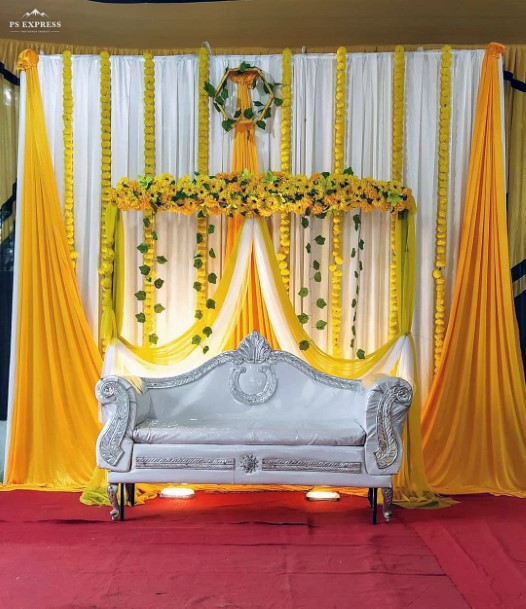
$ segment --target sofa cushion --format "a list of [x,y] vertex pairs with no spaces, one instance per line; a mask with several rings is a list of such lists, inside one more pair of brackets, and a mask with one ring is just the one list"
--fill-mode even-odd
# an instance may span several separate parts
[[133,433],[133,439],[136,443],[153,444],[222,444],[305,445],[343,446],[362,446],[365,442],[365,431],[359,424],[351,420],[346,421],[339,426],[337,421],[332,423],[312,421],[303,423],[292,422],[284,425],[282,421],[274,423],[270,421],[235,422],[216,420],[187,420],[179,423],[148,419],[136,426]]

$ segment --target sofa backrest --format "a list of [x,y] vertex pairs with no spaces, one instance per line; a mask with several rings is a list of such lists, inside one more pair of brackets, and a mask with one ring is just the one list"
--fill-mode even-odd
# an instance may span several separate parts
[[365,426],[365,389],[360,381],[343,379],[321,373],[293,355],[282,351],[272,350],[264,338],[254,331],[240,343],[238,349],[222,353],[189,373],[165,379],[142,379],[150,394],[150,417],[163,421],[200,421],[221,420],[226,425],[258,420],[269,422],[285,421],[292,422],[316,422],[322,425],[353,420]]

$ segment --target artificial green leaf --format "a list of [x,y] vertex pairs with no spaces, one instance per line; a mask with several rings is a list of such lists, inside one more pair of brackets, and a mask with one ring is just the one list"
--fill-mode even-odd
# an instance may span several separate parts
[[261,102],[256,100],[256,101],[253,102],[254,105],[258,107],[262,107],[265,105]]
[[215,225],[213,224],[209,224],[207,230],[208,234],[213,234],[215,231]]
[[316,329],[320,330],[324,330],[327,325],[327,322],[322,320],[318,320],[315,325]]
[[148,338],[149,338],[149,342],[153,344],[157,344],[159,339],[158,337],[155,333],[151,333],[153,334],[150,334]]
[[320,246],[324,244],[326,240],[323,236],[319,235],[313,240]]
[[264,129],[266,128],[266,122],[262,120],[258,120],[257,122],[256,120],[256,124],[259,128]]
[[234,117],[235,119],[239,118],[241,114],[241,110],[239,109],[235,112]]
[[327,306],[327,305],[326,301],[322,298],[318,298],[316,302],[316,306],[321,309],[322,309]]
[[158,236],[156,232],[154,231],[152,231],[152,239],[154,240],[158,240]]
[[246,119],[250,119],[254,117],[254,113],[252,108],[246,108],[243,113],[243,114]]
[[151,269],[150,266],[146,265],[142,265],[138,267],[142,275],[147,275],[149,274]]
[[360,240],[358,244],[359,249],[362,250],[364,249],[364,240]]
[[308,314],[302,313],[296,316],[301,324],[305,324],[308,322],[309,318]]
[[315,270],[319,270],[320,268],[320,264],[318,260],[314,260],[312,265]]
[[199,291],[202,289],[202,285],[201,283],[196,281],[195,283],[194,281],[193,288],[194,290]]
[[224,102],[223,98],[219,95],[217,95],[214,99],[214,103],[219,106],[223,107],[224,106]]
[[207,326],[203,328],[203,334],[207,337],[209,337],[212,333],[212,328]]
[[136,318],[138,323],[145,323],[146,319],[145,314],[141,312],[135,315]]
[[358,359],[365,359],[365,352],[363,349],[359,349],[356,351],[356,355]]
[[359,261],[359,269],[360,271],[363,270],[363,265],[362,261]]
[[302,340],[299,344],[299,349],[303,351],[307,350],[310,346],[310,344],[308,340]]
[[154,312],[156,313],[160,313],[165,310],[165,308],[162,304],[158,303],[154,305]]
[[203,236],[200,232],[196,233],[196,241],[198,244],[203,242]]
[[146,298],[146,292],[142,290],[140,291],[139,291],[134,294],[137,300],[140,301],[144,301]]
[[356,334],[356,329],[354,325],[351,327],[351,331],[354,337]]
[[311,245],[309,242],[305,247],[306,250],[309,255],[311,252]]
[[303,298],[307,296],[309,292],[308,288],[304,287],[303,287],[299,290],[298,295]]
[[353,217],[354,223],[354,227],[357,231],[361,223],[361,218],[360,214],[354,214]]
[[210,273],[209,275],[208,273],[208,278],[207,278],[209,283],[216,284],[217,280],[217,275],[214,273]]
[[357,280],[359,277],[359,273],[356,271],[354,271],[354,276]]
[[313,277],[314,281],[319,282],[321,282],[321,272],[319,271],[317,271],[314,275]]
[[227,87],[225,86],[221,93],[222,98],[226,100],[229,96],[229,93]]
[[356,256],[356,252],[357,253],[355,248],[352,248],[351,254],[351,258],[353,258]]
[[203,317],[203,311],[200,309],[196,309],[194,317],[197,319],[202,319]]
[[215,300],[211,299],[208,299],[206,302],[206,307],[209,309],[215,309]]
[[140,253],[145,254],[149,249],[148,245],[146,243],[142,243],[138,245],[137,248]]
[[143,225],[147,228],[149,227],[151,223],[149,219],[145,217],[144,219],[143,217]]
[[207,93],[210,97],[214,97],[215,95],[215,89],[211,83],[207,82],[204,83],[204,88]]
[[243,73],[247,71],[248,69],[252,67],[249,63],[243,61],[238,68],[238,72]]
[[197,258],[194,258],[194,262],[193,266],[197,269],[199,269],[202,267],[203,263],[203,261],[199,258],[195,257]]
[[230,119],[226,119],[222,121],[222,127],[225,131],[226,132],[230,132],[228,131],[232,130],[234,122]]
[[357,300],[355,299],[353,299],[351,305],[354,309],[355,308],[357,304]]
[[281,106],[283,103],[283,99],[279,98],[275,98],[274,100],[274,104],[277,106]]
[[164,256],[157,256],[157,258],[156,259],[159,264],[164,264],[168,261],[167,260]]
[[212,247],[209,251],[209,254],[210,258],[216,258],[216,256],[215,252],[213,248]]
[[202,350],[203,354],[206,354],[209,350],[209,346],[204,346]]
[[309,219],[305,216],[304,215],[301,219],[301,223],[304,228],[307,228],[309,225]]
[[198,335],[194,335],[192,338],[192,344],[199,345],[201,341],[201,337]]
[[346,175],[354,175],[354,173],[351,167],[345,168],[343,173]]
[[164,280],[160,278],[157,278],[154,282],[154,284],[155,288],[160,289],[164,283]]

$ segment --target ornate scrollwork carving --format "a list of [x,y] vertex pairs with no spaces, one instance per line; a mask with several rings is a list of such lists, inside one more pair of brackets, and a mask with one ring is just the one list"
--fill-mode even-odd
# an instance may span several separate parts
[[244,362],[251,363],[264,363],[268,361],[273,351],[268,342],[257,332],[254,331],[243,339],[237,348],[237,352]]
[[196,470],[233,470],[235,461],[234,458],[204,458],[182,457],[168,457],[164,458],[154,457],[136,457],[136,469],[174,469],[179,470],[183,469]]
[[277,387],[277,375],[275,370],[272,365],[264,364],[258,368],[258,372],[262,373],[265,377],[265,384],[262,390],[256,393],[250,394],[243,391],[239,384],[239,379],[242,374],[246,372],[247,368],[243,366],[230,369],[229,384],[231,393],[235,400],[248,405],[256,405],[261,404],[268,400],[274,393]]
[[300,459],[264,458],[262,464],[262,471],[302,471],[315,472],[346,473],[355,474],[361,472],[361,462],[326,461],[322,460]]
[[412,388],[406,381],[400,380],[397,384],[387,389],[379,402],[377,410],[376,419],[379,449],[373,453],[379,469],[384,469],[390,466],[396,459],[398,455],[398,447],[392,422],[391,413],[392,408],[395,403],[408,407],[411,403],[412,399]]
[[240,461],[240,468],[248,474],[252,473],[257,471],[259,465],[259,461],[256,456],[252,455],[244,455]]
[[111,507],[110,515],[113,521],[118,520],[120,512],[117,494],[118,492],[118,484],[110,483],[107,487],[107,491]]
[[100,455],[110,466],[115,466],[124,452],[120,446],[125,435],[129,420],[130,415],[128,402],[129,400],[126,389],[123,385],[116,381],[111,379],[103,379],[96,385],[96,397],[102,403],[112,398],[116,403],[116,411],[107,428],[101,437],[99,448]]

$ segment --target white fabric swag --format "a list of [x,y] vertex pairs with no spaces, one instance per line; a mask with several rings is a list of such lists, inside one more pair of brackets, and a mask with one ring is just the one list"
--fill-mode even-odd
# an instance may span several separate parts
[[[406,99],[404,183],[413,189],[417,203],[417,288],[413,326],[422,394],[426,396],[432,374],[433,328],[433,273],[437,186],[437,150],[441,51],[423,51],[406,53]],[[98,283],[100,216],[100,81],[98,56],[73,56],[75,227],[76,248],[79,254],[77,273],[81,295],[94,337],[98,341],[99,298]],[[370,352],[386,342],[389,299],[389,218],[385,213],[361,214],[358,225],[349,213],[345,219],[342,339],[343,357],[353,357],[356,347]],[[393,53],[348,54],[347,59],[347,104],[345,162],[359,176],[390,179]],[[195,56],[155,57],[156,127],[156,172],[178,176],[196,171],[197,131],[198,62]],[[304,54],[293,56],[293,172],[306,174],[333,169],[335,54]],[[156,316],[156,330],[162,344],[178,336],[194,322],[195,301],[193,257],[195,246],[195,219],[167,213],[157,215],[158,251],[169,261],[157,270],[166,283],[156,294],[167,310]],[[459,233],[472,129],[483,50],[453,51],[447,284],[449,301],[455,273]],[[143,173],[143,58],[139,56],[112,56],[112,181]],[[321,282],[313,282],[312,260],[317,259],[326,270],[331,252],[329,223],[312,218],[308,228],[302,228],[298,218],[292,218],[290,296],[298,313],[301,308],[300,287],[309,287],[309,296],[303,299],[303,310],[311,316],[305,329],[322,349],[331,351],[330,323],[323,331],[315,328],[317,319],[330,320],[330,276],[324,271]],[[39,68],[49,138],[59,190],[63,197],[62,56],[41,56]],[[138,268],[141,258],[135,247],[142,241],[142,215],[131,212],[125,214],[126,269],[125,274],[125,318],[121,336],[138,345],[142,330],[134,316],[142,308],[133,295],[143,284]],[[227,66],[236,67],[242,60],[261,67],[273,82],[281,82],[282,55],[210,57],[210,81],[217,84]],[[230,170],[234,135],[223,131],[220,116],[211,109],[209,173]],[[266,131],[256,129],[260,169],[280,170],[280,112],[278,108]],[[223,218],[213,218],[216,229],[209,240],[218,258],[210,261],[210,271],[221,277],[224,266],[226,224]],[[218,320],[205,357],[199,348],[191,358],[194,365],[222,349],[221,328],[226,328],[226,320]],[[354,351],[349,347],[355,309],[350,305],[356,292],[355,272],[360,261],[363,265],[356,316],[356,341]],[[279,242],[279,219],[273,218],[268,222],[276,249]],[[365,243],[359,258],[349,255],[361,239]],[[323,298],[329,305],[322,312],[315,306],[316,298]],[[266,290],[267,308],[274,310],[272,290]],[[312,240],[319,234],[327,238],[322,247]],[[313,249],[310,255],[304,249],[309,240]],[[228,311],[234,312],[236,305],[230,302]],[[293,350],[294,344],[281,347]]]

